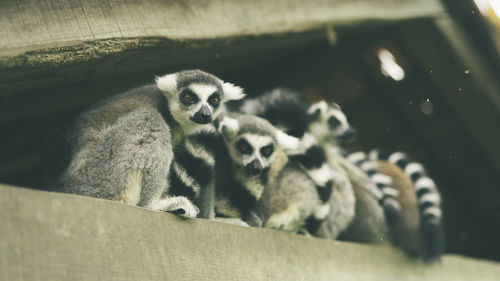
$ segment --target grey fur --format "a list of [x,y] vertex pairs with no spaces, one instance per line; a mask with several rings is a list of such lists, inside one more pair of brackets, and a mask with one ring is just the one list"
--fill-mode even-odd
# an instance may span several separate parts
[[316,190],[316,185],[304,171],[304,170],[295,163],[289,163],[280,171],[277,177],[270,182],[266,187],[265,191],[258,205],[258,214],[262,217],[264,227],[282,230],[290,232],[298,232],[305,230],[305,222],[308,217],[312,215],[315,209],[321,202]]
[[[68,142],[72,148],[72,160],[69,166],[61,175],[58,182],[59,188],[66,192],[119,201],[140,206],[147,206],[159,198],[168,187],[168,173],[173,157],[171,138],[172,130],[164,120],[161,112],[165,110],[166,104],[162,94],[153,84],[133,90],[123,95],[111,98],[85,112],[78,117],[73,128],[68,135]],[[126,195],[126,188],[131,184],[129,176],[133,172],[138,174],[141,184],[139,200],[134,200],[131,195]]]
[[[210,74],[197,70],[191,70],[158,77],[156,84],[144,86],[110,98],[90,108],[77,117],[73,126],[67,135],[67,142],[71,148],[71,162],[58,178],[57,182],[59,190],[67,192],[118,201],[133,205],[166,211],[170,211],[190,217],[196,216],[199,210],[190,200],[183,196],[173,196],[169,195],[169,175],[174,159],[174,147],[184,142],[186,135],[211,125],[191,121],[196,113],[193,108],[182,105],[179,96],[182,90],[192,84],[196,84],[195,91],[201,87],[205,90],[215,89],[220,95],[220,105],[231,99],[238,99],[244,96],[240,88],[225,82]],[[200,103],[207,103],[207,92],[200,99]],[[210,114],[216,115],[216,107],[210,107]]]

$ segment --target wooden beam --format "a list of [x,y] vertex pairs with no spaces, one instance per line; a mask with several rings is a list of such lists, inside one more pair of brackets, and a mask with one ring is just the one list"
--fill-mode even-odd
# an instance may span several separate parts
[[441,264],[429,265],[411,260],[395,249],[382,246],[373,246],[324,240],[264,229],[234,226],[196,219],[185,220],[173,215],[109,201],[71,195],[38,191],[0,185],[0,280],[215,280],[423,280],[497,280],[500,275],[500,264],[457,256],[445,256]]
[[260,35],[302,31],[318,28],[327,23],[350,23],[371,20],[393,20],[434,16],[442,12],[441,4],[435,0],[414,0],[410,1],[386,0],[381,1],[353,0],[315,0],[311,1],[291,0],[268,1],[264,0],[251,1],[219,0],[205,2],[173,0],[169,1],[117,1],[113,0],[97,1],[84,0],[60,1],[19,1],[11,0],[0,3],[0,39],[0,53],[14,55],[43,48],[51,48],[72,45],[78,42],[91,41],[113,38],[157,37],[178,40],[221,38],[249,35]]
[[[0,78],[0,96],[73,84],[82,81],[89,81],[140,72],[144,64],[154,58],[151,69],[159,65],[180,64],[194,50],[225,46],[235,40],[258,36],[302,33],[306,31],[321,30],[326,26],[338,26],[369,21],[389,21],[438,16],[443,10],[438,0],[420,0],[406,1],[390,0],[378,1],[316,0],[304,2],[300,0],[254,1],[219,0],[204,2],[174,0],[170,1],[116,1],[112,0],[98,1],[84,0],[58,1],[17,1],[11,0],[0,3]],[[301,40],[310,42],[311,37],[296,36]]]

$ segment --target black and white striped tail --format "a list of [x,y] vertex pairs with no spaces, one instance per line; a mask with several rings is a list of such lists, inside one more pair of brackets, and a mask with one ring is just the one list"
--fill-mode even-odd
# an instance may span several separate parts
[[213,150],[200,141],[205,139],[200,135],[187,140],[184,145],[176,147],[174,150],[174,158],[169,176],[170,187],[169,185],[168,195],[173,196],[184,196],[192,201],[194,199],[199,195],[201,190],[213,182],[214,174],[214,167],[215,163]]
[[309,233],[314,233],[318,230],[322,223],[329,213],[329,206],[328,202],[333,191],[333,187],[334,183],[333,178],[333,172],[327,161],[326,153],[322,146],[319,145],[312,134],[306,133],[302,140],[305,150],[305,154],[290,156],[290,160],[300,164],[305,172],[314,183],[321,203],[310,217],[306,220],[306,228]]
[[349,161],[362,169],[373,181],[376,185],[378,189],[382,192],[382,197],[379,202],[384,210],[386,221],[389,225],[393,225],[398,222],[401,218],[401,207],[399,203],[396,199],[399,194],[397,190],[391,187],[392,183],[392,180],[389,176],[376,172],[377,165],[376,161],[369,159],[365,152],[359,152],[352,153],[347,156],[348,161]]
[[443,239],[442,218],[441,199],[440,194],[435,183],[427,174],[423,166],[419,163],[411,161],[405,153],[397,152],[390,154],[385,154],[375,150],[370,153],[370,158],[375,159],[380,159],[385,160],[400,167],[412,181],[418,201],[421,226],[421,237],[423,245],[423,257],[427,260],[434,260],[439,258],[443,251],[444,243]]

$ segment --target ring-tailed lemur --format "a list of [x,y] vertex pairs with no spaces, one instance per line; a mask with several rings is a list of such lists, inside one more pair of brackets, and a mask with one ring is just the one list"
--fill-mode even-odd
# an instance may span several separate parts
[[[346,117],[339,106],[335,103],[328,103],[322,101],[310,107],[310,112],[314,112],[319,116],[315,121],[310,124],[310,131],[321,143],[330,148],[329,151],[330,155],[336,152],[338,158],[340,153],[345,154],[338,144],[346,139],[351,138],[356,132],[351,129]],[[390,187],[391,183],[391,179],[384,175],[376,172],[373,162],[366,159],[366,155],[361,152],[356,154],[349,154],[351,158],[346,160],[359,166],[374,182],[382,194],[376,193],[380,198],[380,204],[383,206],[386,219],[389,224],[395,223],[398,220],[400,207],[398,202],[394,198],[397,194],[396,190]],[[347,136],[339,137],[339,132],[348,131]],[[344,162],[344,168],[351,171],[354,167],[350,166],[346,166],[347,162]]]
[[[375,185],[373,178],[351,163],[344,157],[345,153],[342,144],[352,139],[356,132],[350,125],[345,115],[338,104],[321,101],[310,106],[308,112],[310,119],[308,130],[318,141],[325,151],[329,165],[335,172],[336,178],[339,183],[344,183],[344,190],[350,191],[350,197],[342,196],[332,196],[330,204],[335,205],[345,204],[345,207],[329,214],[316,235],[323,238],[338,239],[341,233],[344,239],[361,242],[380,243],[385,240],[387,229],[385,225],[385,218],[381,207],[378,202],[382,195]],[[339,224],[339,219],[344,220],[348,213],[351,219],[346,223]]]
[[[444,245],[442,219],[441,198],[440,194],[435,183],[427,174],[422,164],[413,161],[403,152],[386,153],[376,150],[372,150],[369,155],[372,160],[377,162],[377,170],[387,174],[397,174],[399,169],[401,175],[405,175],[410,187],[405,190],[400,187],[399,192],[408,192],[403,196],[399,196],[398,200],[406,200],[400,205],[404,208],[401,213],[405,216],[403,221],[394,227],[395,229],[393,236],[396,243],[403,244],[409,232],[416,232],[415,229],[419,229],[418,244],[407,246],[408,250],[420,255],[425,259],[429,261],[439,259],[443,251]],[[398,185],[392,185],[398,189]]]
[[[360,194],[361,190],[356,188],[362,175],[348,176],[355,190],[357,199],[356,216],[343,237],[349,240],[364,242],[382,242],[376,240],[389,238],[393,244],[399,247],[409,254],[417,254],[428,260],[438,259],[442,251],[443,238],[440,218],[441,212],[439,205],[440,197],[433,181],[425,175],[423,167],[417,163],[411,163],[404,154],[399,152],[388,155],[372,152],[370,157],[361,152],[351,154],[341,164],[349,174],[357,173],[357,169],[348,163],[351,162],[360,167],[362,171],[368,175],[381,192],[372,191],[371,195],[379,199],[379,203],[383,206],[385,220],[389,226],[386,230],[379,221],[379,217],[372,214],[377,208],[366,208],[370,200]],[[323,140],[327,147],[328,155],[334,155],[339,148],[337,144],[339,139],[332,136],[328,138],[326,125],[335,124],[340,128],[344,121],[345,117],[338,106],[318,105],[323,115],[329,111],[336,114],[331,114],[339,121],[323,120],[316,125],[311,126],[311,130],[318,140]],[[406,174],[406,178],[389,165],[381,165],[378,160],[384,160],[400,167]],[[407,178],[412,180],[417,192],[412,192],[412,184],[407,182]],[[415,217],[419,216],[420,211],[420,225],[414,225]],[[412,204],[412,199],[416,194],[419,206]],[[331,157],[332,160],[344,160],[344,157]],[[366,182],[360,185],[366,188],[370,186]],[[373,235],[366,235],[367,232],[373,232]],[[332,134],[335,134],[335,129],[331,128]],[[359,204],[362,199],[363,205]]]
[[[191,217],[197,216],[198,209],[190,199],[195,198],[205,180],[192,174],[188,176],[195,181],[188,182],[184,180],[190,164],[185,164],[196,158],[208,160],[195,153],[194,144],[189,142],[184,145],[185,138],[213,125],[209,124],[218,113],[222,103],[231,100],[241,99],[244,95],[241,88],[225,82],[210,74],[197,70],[188,70],[157,77],[155,84],[141,87],[107,99],[79,115],[67,136],[67,142],[71,149],[70,163],[58,178],[59,189],[66,192],[113,200],[153,209],[172,212]],[[180,178],[183,186],[168,183],[176,177]]]
[[255,116],[243,115],[234,118],[226,116],[220,121],[218,127],[226,149],[225,153],[229,163],[226,168],[218,162],[217,169],[225,169],[224,182],[217,182],[217,188],[220,189],[216,206],[216,212],[218,216],[233,218],[241,218],[251,226],[262,226],[262,220],[256,213],[256,207],[270,179],[275,173],[271,166],[284,150],[287,154],[293,154],[301,151],[300,140],[286,134],[272,126],[268,121]]
[[[339,228],[345,227],[354,214],[354,205],[351,201],[351,207],[343,203],[354,200],[351,188],[348,181],[343,180],[341,176],[335,179],[335,175],[340,174],[332,170],[327,161],[325,152],[323,148],[309,131],[309,126],[318,116],[309,114],[307,104],[298,93],[284,89],[278,88],[259,97],[243,101],[237,110],[246,114],[253,114],[267,119],[275,126],[296,137],[300,138],[305,150],[304,154],[289,157],[291,163],[270,189],[270,196],[281,204],[272,206],[273,212],[263,211],[270,214],[265,226],[293,231],[299,230],[305,223],[305,231],[315,234],[330,211],[340,216],[337,222],[346,224]],[[288,185],[281,187],[288,178],[287,173],[295,174],[297,178],[302,178],[296,183],[302,186]],[[335,189],[337,194],[333,198],[343,198],[339,205],[332,202],[332,193]],[[351,129],[338,133],[342,137],[352,133]],[[312,187],[316,190],[317,196],[312,196],[308,189]],[[307,177],[299,176],[300,173],[305,173]],[[304,221],[304,213],[309,215]],[[303,201],[300,200],[300,195],[304,195]],[[297,169],[297,165],[301,170]]]

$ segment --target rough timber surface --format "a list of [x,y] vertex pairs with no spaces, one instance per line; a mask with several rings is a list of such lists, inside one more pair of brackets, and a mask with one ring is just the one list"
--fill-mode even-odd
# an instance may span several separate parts
[[[152,53],[157,61],[168,63],[170,59],[186,58],[185,51],[209,46],[226,45],[234,39],[258,36],[297,33],[320,29],[331,25],[338,26],[369,21],[388,21],[435,17],[442,13],[442,7],[437,0],[386,0],[380,1],[354,0],[317,0],[239,1],[235,0],[189,1],[180,0],[126,1],[105,0],[27,1],[7,0],[0,3],[0,96],[70,84],[84,80],[90,80],[141,70],[132,62],[141,63],[137,60],[127,61],[129,57],[142,51],[141,56]],[[86,64],[104,60],[109,62],[94,68]],[[301,40],[311,40],[307,37]]]
[[304,1],[300,0],[254,1],[220,0],[210,1],[156,0],[118,1],[114,0],[94,1],[89,0],[43,1],[17,1],[11,0],[0,3],[0,24],[3,28],[0,32],[0,50],[4,53],[16,54],[46,47],[54,47],[70,45],[79,41],[98,40],[112,38],[161,37],[175,39],[188,39],[221,38],[246,35],[257,35],[305,30],[321,26],[326,23],[337,22],[353,22],[363,20],[392,20],[428,16],[439,12],[441,7],[437,0],[388,0],[380,1],[354,0],[338,0],[334,1],[322,0]]
[[445,256],[441,264],[427,265],[410,260],[397,250],[387,247],[354,244],[316,239],[269,230],[234,226],[196,219],[184,220],[172,215],[104,200],[0,185],[0,280],[14,281],[19,280],[497,280],[500,275],[500,264],[456,256]]

